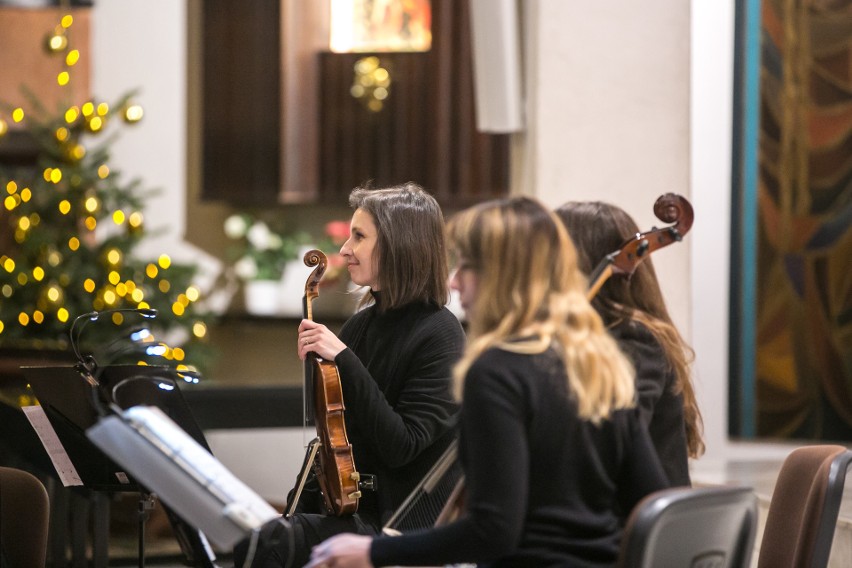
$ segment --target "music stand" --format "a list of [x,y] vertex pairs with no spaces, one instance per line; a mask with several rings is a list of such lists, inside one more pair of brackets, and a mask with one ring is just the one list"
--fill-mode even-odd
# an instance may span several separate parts
[[[153,504],[150,493],[128,473],[105,454],[86,437],[86,430],[95,425],[109,404],[114,404],[124,409],[140,404],[159,407],[194,439],[209,451],[209,447],[179,388],[180,379],[172,368],[160,366],[115,365],[98,369],[97,380],[98,386],[94,386],[73,366],[20,367],[85,487],[95,491],[112,492],[140,492],[139,539],[139,564],[144,567],[144,522]],[[168,508],[164,507],[178,542],[190,565],[213,567],[213,555],[203,535]],[[98,390],[96,402],[93,391],[94,387]]]

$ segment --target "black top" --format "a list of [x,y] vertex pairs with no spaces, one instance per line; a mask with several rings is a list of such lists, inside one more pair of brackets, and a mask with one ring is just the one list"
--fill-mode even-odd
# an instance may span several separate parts
[[374,565],[438,565],[468,561],[491,566],[612,566],[616,559],[624,518],[637,502],[651,492],[668,486],[648,435],[635,409],[617,411],[597,426],[578,417],[576,404],[569,396],[564,367],[553,350],[538,355],[524,355],[491,348],[471,366],[466,379],[460,422],[460,454],[466,477],[466,513],[460,520],[436,529],[394,537],[379,537],[372,542],[371,559]]
[[424,303],[417,303],[380,313],[376,304],[353,315],[342,328],[338,337],[349,346],[336,357],[346,409],[345,420],[356,468],[360,473],[376,475],[378,489],[375,493],[365,492],[357,510],[362,519],[379,525],[386,521],[428,471],[454,437],[454,427],[458,406],[451,393],[451,372],[464,347],[464,333],[458,319],[447,309]]
[[691,486],[688,462],[688,454],[682,392],[675,393],[676,377],[673,368],[669,365],[662,346],[645,326],[639,323],[623,320],[610,328],[613,336],[633,363],[636,371],[636,385],[641,419],[647,426],[662,465],[672,486]]

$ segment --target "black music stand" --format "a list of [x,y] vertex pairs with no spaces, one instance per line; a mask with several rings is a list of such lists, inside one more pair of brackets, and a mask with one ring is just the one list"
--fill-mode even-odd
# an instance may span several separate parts
[[[115,365],[98,369],[95,386],[74,366],[20,367],[85,487],[98,492],[139,492],[139,565],[144,567],[144,525],[153,503],[152,494],[89,440],[85,431],[95,425],[110,405],[114,404],[123,409],[141,404],[159,407],[194,439],[209,451],[209,447],[179,388],[180,379],[172,368],[160,366]],[[164,506],[176,538],[189,564],[206,568],[215,566],[212,561],[213,555],[203,535],[168,508]]]

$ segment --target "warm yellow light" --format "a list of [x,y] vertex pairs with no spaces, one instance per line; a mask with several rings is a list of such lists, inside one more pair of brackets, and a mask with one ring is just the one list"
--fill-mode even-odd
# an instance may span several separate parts
[[69,137],[69,132],[67,128],[63,127],[60,127],[56,130],[55,135],[56,139],[60,142],[66,141]]
[[118,264],[121,260],[122,256],[121,252],[117,249],[110,249],[107,254],[107,260],[110,264],[114,265]]
[[110,290],[106,290],[104,293],[103,297],[103,301],[108,305],[112,305],[114,304],[116,300],[116,296],[114,291]]
[[58,31],[51,35],[49,37],[47,41],[48,49],[53,52],[58,52],[64,50],[67,46],[68,42],[67,38],[64,34],[64,31],[58,29]]
[[108,281],[113,285],[115,285],[120,282],[120,275],[118,272],[114,271],[110,271],[108,275]]
[[62,177],[62,171],[58,168],[53,168],[50,172],[50,181],[55,184],[57,184],[61,181]]
[[43,323],[44,319],[44,313],[39,310],[35,310],[32,317],[33,321],[37,324],[39,324]]
[[38,266],[33,269],[32,273],[35,280],[40,281],[44,278],[45,273],[43,268],[42,268]]
[[136,286],[135,282],[131,280],[128,280],[124,283],[128,291],[132,293],[136,288]]
[[90,197],[86,199],[84,206],[87,212],[93,213],[98,210],[99,200],[95,197]]
[[198,300],[200,296],[200,291],[195,286],[191,286],[187,288],[186,295],[188,299],[192,302],[194,302]]
[[28,326],[30,320],[29,316],[25,313],[21,312],[18,317],[18,320],[21,326]]
[[88,117],[94,114],[94,110],[95,108],[93,103],[91,102],[87,102],[82,105],[81,110],[82,114],[86,117]]
[[18,202],[18,196],[7,196],[4,200],[4,206],[7,210],[11,211],[17,206]]
[[8,124],[1,116],[0,118],[0,138],[2,138],[8,131]]
[[0,321],[0,333],[2,333],[4,329],[4,325],[2,321]]
[[64,86],[68,84],[70,80],[70,74],[66,71],[61,71],[57,76],[57,84],[61,86]]
[[58,207],[61,214],[66,215],[70,212],[71,208],[71,203],[67,200],[63,200],[59,203]]
[[127,293],[127,286],[123,283],[120,282],[116,284],[116,294],[121,297],[125,296]]
[[13,291],[12,287],[8,284],[4,284],[0,290],[0,294],[1,292],[3,296],[7,298],[11,297]]
[[143,302],[144,296],[144,291],[140,288],[136,288],[131,294],[132,300],[137,303],[139,308],[146,308],[151,307],[145,302]]
[[20,197],[23,202],[27,202],[31,199],[32,195],[32,191],[28,188],[23,188],[20,193]]
[[17,123],[21,122],[24,118],[24,112],[22,108],[18,107],[19,108],[15,108],[12,112],[12,117],[13,121]]
[[104,124],[101,117],[96,116],[91,118],[88,123],[88,127],[92,132],[96,132],[102,129]]
[[109,106],[107,103],[103,102],[98,104],[97,109],[97,114],[102,117],[105,117],[109,112]]
[[60,290],[54,286],[51,286],[47,292],[47,296],[50,301],[55,302],[59,300],[60,296]]
[[71,237],[68,242],[68,248],[73,251],[75,251],[79,249],[80,243],[79,239],[76,237]]
[[120,325],[124,322],[124,318],[123,314],[119,312],[116,312],[112,314],[112,322],[116,325]]
[[177,303],[179,303],[185,307],[189,305],[189,301],[188,297],[184,294],[179,294],[177,298]]
[[136,228],[140,227],[143,222],[143,216],[141,212],[135,212],[130,215],[128,222],[131,227]]
[[66,56],[66,65],[70,66],[74,66],[79,60],[80,54],[79,50],[74,49],[70,50]]
[[202,322],[195,322],[192,327],[192,331],[194,336],[200,338],[205,337],[207,332],[207,326]]
[[81,144],[75,144],[70,153],[72,158],[76,160],[81,160],[85,156],[86,152],[86,148]]
[[174,347],[172,351],[173,356],[176,361],[183,361],[185,357],[185,353],[184,350],[178,347]]
[[113,217],[113,222],[117,225],[121,225],[125,220],[125,216],[124,212],[120,210],[116,210],[113,214],[112,219]]
[[6,185],[6,190],[10,195],[15,193],[17,191],[18,187],[16,182],[12,180],[10,180]]
[[83,286],[86,292],[90,293],[94,292],[96,285],[94,281],[90,278],[88,278],[84,281]]
[[71,14],[67,14],[62,17],[61,21],[61,25],[62,27],[67,29],[71,26],[73,22],[73,18]]
[[58,266],[62,261],[62,256],[59,252],[55,250],[51,250],[48,256],[48,263],[53,267]]
[[167,269],[171,266],[171,261],[170,257],[166,254],[163,254],[159,256],[158,261],[159,266],[163,269]]
[[185,310],[185,306],[178,302],[174,302],[172,306],[172,310],[174,314],[178,316],[182,316]]
[[164,279],[161,279],[158,284],[158,289],[164,294],[169,292],[171,286],[169,281]]
[[146,276],[151,279],[155,278],[158,274],[159,270],[158,270],[157,266],[152,263],[149,263],[146,267]]
[[99,166],[97,171],[99,179],[106,179],[106,178],[109,174],[109,167],[105,164],[101,164],[103,165]]
[[26,274],[22,272],[18,273],[18,274],[16,279],[19,285],[23,286],[23,285],[27,284],[28,280],[28,278]]
[[14,260],[8,257],[4,257],[6,258],[3,261],[3,267],[8,273],[12,273],[13,272],[15,268],[15,264]]
[[25,217],[21,217],[18,222],[18,227],[23,231],[27,231],[30,227],[30,222],[29,218]]
[[144,110],[140,105],[136,104],[131,105],[127,106],[124,112],[124,118],[126,122],[130,123],[134,123],[138,122],[143,118],[144,114]]
[[68,124],[71,124],[75,122],[79,116],[79,110],[76,106],[72,106],[66,110],[65,115],[65,119]]
[[87,229],[91,231],[94,231],[97,226],[97,221],[95,217],[90,216],[85,219],[84,223]]
[[62,322],[66,322],[69,318],[69,313],[67,309],[65,308],[59,308],[57,311],[57,319]]

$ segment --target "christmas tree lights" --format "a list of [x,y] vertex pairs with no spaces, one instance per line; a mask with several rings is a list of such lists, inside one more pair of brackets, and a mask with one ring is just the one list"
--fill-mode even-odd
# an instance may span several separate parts
[[[198,269],[193,265],[173,262],[167,252],[154,259],[138,259],[132,251],[147,234],[143,212],[145,199],[153,194],[139,179],[127,181],[109,166],[109,147],[114,137],[101,138],[106,125],[117,120],[131,125],[141,120],[144,110],[127,95],[113,105],[94,100],[71,103],[54,113],[44,108],[33,94],[25,89],[33,110],[25,112],[21,107],[0,109],[0,138],[8,133],[10,126],[30,134],[38,149],[35,164],[13,165],[0,163],[0,316],[0,347],[68,349],[68,327],[75,317],[88,312],[132,308],[155,308],[159,315],[149,326],[163,346],[159,365],[169,360],[174,367],[197,370],[207,355],[204,342],[210,317],[198,307],[202,291],[192,282]],[[74,21],[67,14],[45,40],[47,52],[64,58],[64,69],[56,75],[57,88],[66,87],[73,79],[73,69],[81,54],[70,44],[68,31]],[[117,337],[117,326],[125,325],[125,312],[112,312],[109,322],[90,327],[82,341],[91,350]]]

